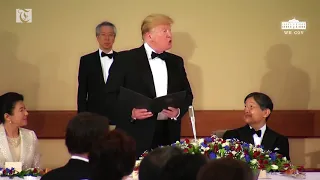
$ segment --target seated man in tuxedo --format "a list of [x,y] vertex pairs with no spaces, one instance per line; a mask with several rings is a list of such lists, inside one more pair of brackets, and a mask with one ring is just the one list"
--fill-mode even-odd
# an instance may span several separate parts
[[109,122],[107,118],[93,113],[86,112],[82,112],[69,121],[66,130],[66,134],[65,143],[70,154],[71,154],[71,158],[65,166],[55,169],[42,176],[41,180],[73,180],[88,179],[90,176],[91,170],[89,163],[89,153],[92,149],[94,143],[109,133]]
[[265,94],[258,92],[253,92],[246,96],[244,100],[245,106],[244,113],[244,119],[247,125],[243,127],[237,129],[226,131],[224,135],[223,134],[223,139],[227,139],[236,138],[241,141],[255,145],[261,145],[264,150],[270,150],[277,153],[281,154],[290,160],[289,153],[289,145],[288,138],[284,136],[279,134],[268,127],[266,124],[268,120],[273,109],[273,103],[269,96]]

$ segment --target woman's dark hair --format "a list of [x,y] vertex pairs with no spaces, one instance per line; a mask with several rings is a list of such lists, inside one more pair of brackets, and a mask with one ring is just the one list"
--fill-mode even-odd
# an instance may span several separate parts
[[17,102],[20,101],[24,101],[24,99],[23,95],[20,94],[15,92],[9,92],[0,96],[0,124],[5,122],[5,120],[4,116],[6,113],[10,115],[13,115],[13,111]]
[[89,154],[89,161],[91,168],[91,180],[102,180],[106,179],[111,180],[121,180],[125,176],[130,175],[133,171],[135,165],[136,159],[136,145],[134,139],[130,136],[126,135],[123,131],[117,130],[113,130],[106,136],[98,141],[94,144],[92,150]]
[[218,180],[253,180],[254,175],[252,170],[249,166],[248,164],[243,161],[230,158],[222,158],[220,159],[212,160],[201,168],[197,176],[197,180],[213,180],[211,179]]

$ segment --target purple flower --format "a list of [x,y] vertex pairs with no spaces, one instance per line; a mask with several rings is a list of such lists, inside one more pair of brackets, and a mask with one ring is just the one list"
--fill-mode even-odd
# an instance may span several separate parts
[[244,157],[246,161],[246,162],[250,162],[250,160],[251,160],[249,155],[245,155],[245,157]]
[[228,150],[229,152],[230,148],[229,146],[225,146],[224,148],[227,152]]
[[209,158],[212,159],[216,159],[216,154],[212,152],[209,154]]
[[271,153],[270,155],[271,161],[275,161],[277,158],[277,157],[276,153]]
[[207,147],[209,146],[205,143],[203,142],[202,141],[201,146],[206,148]]
[[203,140],[206,141],[208,143],[212,142],[212,138],[208,137],[207,137]]
[[249,148],[249,144],[245,143],[243,143],[242,146],[243,149],[248,149]]

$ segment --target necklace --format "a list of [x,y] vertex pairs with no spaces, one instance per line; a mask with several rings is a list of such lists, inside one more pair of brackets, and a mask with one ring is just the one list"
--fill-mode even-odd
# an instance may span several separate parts
[[18,137],[14,138],[7,137],[8,142],[10,146],[15,148],[19,146],[21,142],[21,139],[19,135]]

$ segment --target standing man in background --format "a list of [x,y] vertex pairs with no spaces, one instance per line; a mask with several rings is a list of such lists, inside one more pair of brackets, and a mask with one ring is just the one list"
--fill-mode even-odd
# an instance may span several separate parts
[[140,156],[145,150],[149,150],[157,147],[161,145],[168,145],[180,140],[181,120],[184,115],[187,111],[193,100],[193,96],[189,82],[185,71],[183,59],[179,56],[167,52],[172,46],[172,40],[171,25],[174,21],[169,17],[162,14],[153,14],[146,17],[143,21],[141,27],[141,31],[144,44],[137,48],[127,51],[120,52],[110,70],[110,74],[107,85],[108,96],[112,96],[107,99],[117,99],[120,87],[127,88],[151,98],[153,98],[181,91],[186,91],[186,96],[181,107],[169,107],[161,112],[150,112],[145,109],[133,108],[133,109],[120,101],[115,101],[114,106],[116,108],[113,112],[117,120],[117,128],[124,130],[135,139],[137,148],[137,156]]
[[99,49],[92,53],[82,56],[80,60],[78,76],[78,86],[77,105],[78,113],[86,111],[96,113],[108,117],[111,125],[115,125],[114,124],[109,117],[109,110],[106,104],[105,88],[109,73],[109,69],[112,64],[117,53],[112,49],[114,44],[117,31],[115,25],[109,22],[105,21],[96,26],[96,37],[99,44]]

